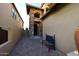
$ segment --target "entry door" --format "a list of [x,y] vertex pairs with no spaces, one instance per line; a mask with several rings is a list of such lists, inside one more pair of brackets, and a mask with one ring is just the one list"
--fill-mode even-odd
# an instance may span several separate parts
[[34,35],[38,35],[38,28],[37,24],[34,23]]
[[8,42],[8,31],[3,29],[0,27],[0,45],[6,42],[7,40]]

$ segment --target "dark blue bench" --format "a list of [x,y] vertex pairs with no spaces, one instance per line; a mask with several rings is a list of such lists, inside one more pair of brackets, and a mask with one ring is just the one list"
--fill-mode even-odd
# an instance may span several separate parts
[[52,49],[56,50],[55,49],[55,34],[52,36],[46,34],[46,40],[43,40],[42,43],[43,44],[49,48],[49,50]]

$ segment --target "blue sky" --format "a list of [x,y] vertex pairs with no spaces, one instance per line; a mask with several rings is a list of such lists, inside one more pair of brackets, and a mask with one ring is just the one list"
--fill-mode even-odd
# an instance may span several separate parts
[[41,6],[41,3],[29,3],[32,5],[39,7]]
[[[29,16],[27,14],[26,7],[26,3],[15,3],[16,7],[18,10],[24,22],[24,29],[27,28],[29,28]],[[41,3],[27,3],[38,7],[42,6],[41,5]]]

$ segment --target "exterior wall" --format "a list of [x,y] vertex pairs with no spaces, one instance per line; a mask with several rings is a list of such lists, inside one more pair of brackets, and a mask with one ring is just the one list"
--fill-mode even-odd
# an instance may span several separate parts
[[1,27],[6,30],[8,31],[8,41],[7,42],[2,44],[1,46],[0,44],[0,56],[1,54],[5,55],[9,53],[13,47],[14,45],[20,37],[22,32],[23,27],[23,23],[21,19],[18,14],[18,12],[15,20],[12,16],[12,12],[11,14],[12,10],[13,7],[15,9],[12,4],[4,3],[0,3],[0,27]]
[[48,16],[43,22],[43,36],[44,40],[45,38],[46,33],[50,35],[51,35],[55,34],[56,36],[56,46],[57,48],[65,53],[70,52],[76,49],[74,36],[76,35],[74,35],[76,27],[79,25],[79,4],[70,4],[64,7],[60,10],[56,12],[55,13]]

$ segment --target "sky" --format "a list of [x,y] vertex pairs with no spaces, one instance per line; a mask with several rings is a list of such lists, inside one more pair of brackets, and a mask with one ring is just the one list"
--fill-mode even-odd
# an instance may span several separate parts
[[26,8],[26,4],[24,3],[15,3],[16,7],[18,10],[24,22],[24,29],[27,28],[29,28],[29,16],[27,14]]
[[41,7],[41,3],[28,3],[37,7]]
[[[29,15],[27,15],[26,6],[26,4],[24,3],[15,3],[15,5],[19,12],[24,22],[24,29],[29,28]],[[41,3],[27,3],[38,7],[42,6],[41,5]]]

